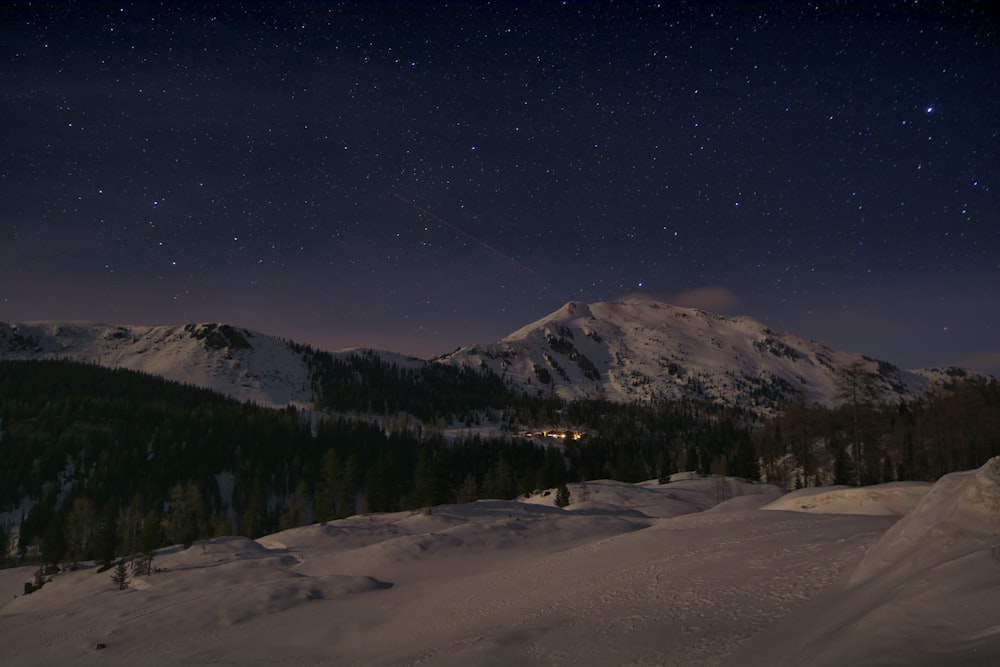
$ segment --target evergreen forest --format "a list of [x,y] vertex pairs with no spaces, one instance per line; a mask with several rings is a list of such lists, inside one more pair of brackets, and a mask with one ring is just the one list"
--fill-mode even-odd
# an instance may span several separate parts
[[[1000,452],[1000,386],[995,382],[965,382],[908,404],[888,405],[865,393],[849,394],[837,408],[796,402],[772,420],[712,404],[687,401],[626,405],[594,400],[568,402],[517,393],[489,371],[432,364],[404,369],[369,352],[342,359],[316,352],[312,356],[319,411],[275,410],[236,401],[207,390],[132,371],[66,361],[2,361],[0,369],[0,516],[19,517],[0,526],[0,550],[5,564],[29,562],[53,566],[94,559],[107,567],[121,554],[149,554],[157,547],[231,534],[257,537],[288,528],[362,513],[418,509],[485,498],[508,498],[558,487],[557,504],[567,504],[566,483],[604,478],[631,482],[666,478],[678,470],[731,475],[794,487],[836,483],[867,484],[898,480],[933,480],[949,472],[977,467]],[[562,440],[527,436],[541,427],[570,435]],[[476,428],[491,425],[488,437]]]

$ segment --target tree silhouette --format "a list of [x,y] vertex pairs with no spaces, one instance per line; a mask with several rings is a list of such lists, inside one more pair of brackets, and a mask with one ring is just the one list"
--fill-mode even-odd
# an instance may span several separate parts
[[94,537],[94,555],[101,565],[102,571],[110,568],[118,547],[118,523],[119,505],[116,497],[105,504],[98,522]]
[[862,409],[869,407],[877,397],[877,392],[872,375],[868,370],[864,360],[860,359],[838,369],[835,379],[838,399],[850,406],[853,418],[853,455],[855,470],[855,486],[861,486],[862,480],[862,443],[860,433],[860,413]]
[[112,582],[117,586],[119,590],[123,590],[127,588],[130,580],[129,574],[124,560],[120,560],[111,575]]
[[152,565],[155,549],[160,546],[161,538],[161,517],[159,512],[155,509],[150,509],[143,519],[141,532],[138,546],[141,553],[141,563],[137,573],[149,575],[152,573]]
[[54,515],[53,519],[49,521],[42,544],[41,552],[44,563],[55,568],[64,560],[68,551],[67,528],[66,520],[67,512],[59,511]]
[[558,486],[554,502],[555,505],[560,508],[566,508],[570,503],[571,499],[571,495],[567,485],[564,483]]

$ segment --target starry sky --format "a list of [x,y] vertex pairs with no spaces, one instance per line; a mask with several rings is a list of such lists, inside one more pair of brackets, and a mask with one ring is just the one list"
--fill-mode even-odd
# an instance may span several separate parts
[[0,71],[3,125],[0,150],[0,321],[87,320],[118,324],[228,322],[328,349],[367,345],[427,357],[499,338],[573,300],[596,302],[636,295],[759,319],[770,326],[912,368],[955,363],[1000,375],[1000,15],[986,2],[385,2],[7,2],[0,11]]

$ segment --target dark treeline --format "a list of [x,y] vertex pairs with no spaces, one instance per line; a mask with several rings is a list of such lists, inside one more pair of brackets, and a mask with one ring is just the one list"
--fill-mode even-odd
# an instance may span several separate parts
[[790,406],[778,417],[768,422],[754,433],[753,440],[767,479],[792,488],[830,484],[863,485],[906,480],[933,481],[950,472],[977,468],[990,458],[1000,454],[1000,383],[968,380],[947,389],[933,392],[921,399],[907,403],[887,404],[871,401],[860,402],[855,406],[849,401],[837,407],[828,407],[800,402]]
[[[337,389],[337,371],[324,375],[325,405],[342,413],[367,414],[372,404],[385,411],[403,410],[432,419],[443,419],[442,407],[465,427],[484,419],[505,425],[508,435],[482,438],[471,431],[446,441],[440,428],[408,427],[406,419],[390,419],[391,426],[358,417],[325,418],[314,423],[294,409],[273,410],[238,402],[206,390],[131,371],[65,361],[0,361],[0,509],[9,512],[28,498],[33,504],[19,526],[19,551],[52,563],[89,559],[108,561],[116,554],[231,533],[255,537],[316,520],[327,520],[367,511],[390,511],[487,498],[508,498],[580,479],[611,477],[632,481],[663,475],[688,464],[706,469],[711,458],[724,454],[738,429],[723,411],[679,403],[652,408],[600,402],[563,403],[556,400],[511,395],[495,377],[466,370],[411,374],[371,356],[352,361],[353,386],[368,386],[352,404],[349,388]],[[523,424],[572,425],[590,434],[561,448],[542,446],[516,433]]]
[[750,439],[750,430],[741,411],[712,404],[681,401],[650,404],[624,404],[592,400],[581,400],[565,404],[557,410],[567,423],[581,425],[589,435],[583,439],[566,443],[566,456],[580,479],[610,478],[622,481],[633,482],[656,478],[663,479],[680,469],[704,473],[724,471],[731,475],[754,479],[759,476]]
[[[677,470],[723,473],[757,480],[762,465],[769,480],[795,487],[835,481],[868,483],[898,479],[934,479],[949,471],[976,467],[1000,451],[998,385],[968,384],[912,404],[890,407],[871,402],[834,409],[800,404],[754,431],[744,412],[691,401],[628,405],[595,400],[570,402],[512,393],[495,374],[468,369],[408,370],[367,353],[339,361],[321,353],[312,355],[322,406],[335,416],[315,421],[291,408],[273,410],[238,402],[209,391],[135,372],[64,361],[0,361],[0,511],[9,512],[28,500],[31,508],[18,526],[0,526],[0,554],[6,553],[11,529],[18,528],[20,555],[52,564],[94,559],[109,565],[115,554],[150,553],[159,546],[228,534],[256,537],[286,528],[367,512],[404,510],[486,498],[507,498],[576,481],[607,478],[630,482],[665,477]],[[542,446],[522,433],[543,428],[568,434],[561,446]],[[483,422],[500,426],[501,437],[481,437],[471,428]],[[462,435],[445,439],[442,424],[457,425]]]
[[293,345],[308,361],[318,399],[318,408],[338,412],[406,412],[423,421],[466,421],[475,412],[487,406],[513,405],[525,398],[508,388],[502,379],[487,368],[477,369],[440,364],[415,363],[411,368],[387,361],[372,351],[365,351],[343,357],[339,357],[301,345]]

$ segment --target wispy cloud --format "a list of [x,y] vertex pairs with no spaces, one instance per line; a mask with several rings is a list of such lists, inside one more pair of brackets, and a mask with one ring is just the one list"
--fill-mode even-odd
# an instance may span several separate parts
[[708,286],[685,291],[677,294],[667,299],[671,303],[679,306],[697,308],[716,313],[724,314],[731,313],[738,306],[740,299],[734,292],[726,288],[717,286]]

